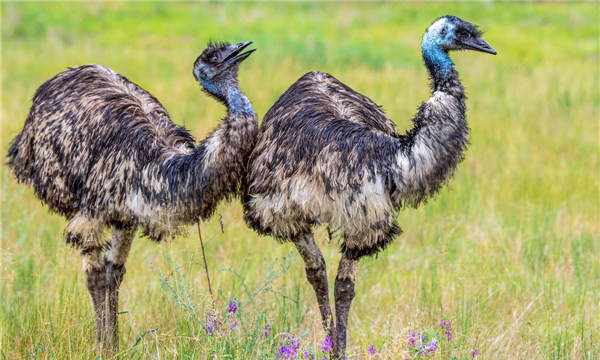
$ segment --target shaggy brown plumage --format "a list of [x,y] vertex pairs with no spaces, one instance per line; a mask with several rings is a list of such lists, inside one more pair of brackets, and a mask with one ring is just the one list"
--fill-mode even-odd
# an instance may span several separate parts
[[[250,42],[231,45],[223,43],[210,44],[194,64],[194,74],[206,92],[226,105],[229,113],[211,134],[197,146],[188,131],[174,124],[163,106],[149,93],[107,67],[90,65],[72,68],[57,75],[42,85],[35,94],[30,112],[22,131],[15,139],[9,151],[9,163],[19,181],[32,186],[37,196],[53,210],[69,219],[65,233],[67,242],[81,249],[88,278],[88,284],[98,315],[98,338],[105,342],[104,327],[109,327],[109,340],[113,341],[116,330],[116,295],[112,301],[107,321],[103,311],[105,293],[116,294],[124,273],[124,264],[137,229],[156,241],[182,233],[185,225],[211,216],[219,202],[236,194],[250,152],[255,144],[258,129],[257,120],[249,101],[239,88],[237,80],[238,65],[252,52],[240,53]],[[104,234],[105,228],[114,228],[105,259],[101,254],[107,243]]]
[[401,231],[395,220],[395,213],[404,206],[417,206],[436,193],[447,182],[462,159],[468,142],[468,128],[465,117],[464,92],[448,55],[449,50],[472,49],[494,52],[481,38],[476,27],[453,16],[446,16],[435,21],[423,36],[423,57],[432,79],[432,98],[422,104],[414,120],[414,128],[404,135],[398,134],[393,123],[374,102],[345,85],[330,75],[316,72],[306,74],[290,87],[269,110],[262,123],[257,144],[250,157],[248,173],[244,181],[245,220],[261,234],[273,235],[277,240],[294,242],[306,264],[307,276],[317,295],[324,327],[332,329],[325,264],[323,257],[313,239],[313,226],[324,224],[342,234],[342,256],[335,284],[336,324],[337,337],[334,343],[336,357],[344,354],[348,313],[354,293],[354,279],[359,259],[364,256],[373,255],[385,248]]

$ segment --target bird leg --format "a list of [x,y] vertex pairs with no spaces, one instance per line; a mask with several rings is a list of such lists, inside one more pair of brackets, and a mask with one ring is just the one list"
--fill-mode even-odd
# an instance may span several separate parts
[[328,284],[325,260],[319,248],[316,244],[312,235],[308,235],[298,238],[294,243],[305,263],[305,268],[308,281],[312,285],[316,295],[322,319],[323,328],[331,336],[334,332],[333,318],[329,300]]
[[118,314],[119,292],[120,286],[126,272],[125,263],[129,254],[131,246],[135,236],[136,228],[132,226],[119,225],[114,228],[111,236],[110,247],[105,256],[105,263],[107,287],[108,305],[106,317],[106,330],[109,337],[110,335],[111,345],[114,349],[118,348],[117,337],[118,323],[117,318]]
[[96,331],[98,343],[101,349],[106,347],[107,343],[106,328],[106,299],[107,281],[105,265],[105,261],[102,255],[102,249],[97,238],[91,236],[85,236],[82,246],[82,255],[84,267],[86,274],[86,286],[92,298],[96,320]]
[[126,269],[124,265],[119,265],[108,262],[106,264],[106,276],[108,287],[107,285],[108,306],[106,310],[106,322],[105,324],[107,336],[110,338],[109,345],[114,348],[118,348],[117,337],[117,332],[118,328],[117,324],[119,293],[120,284],[122,283]]
[[92,268],[86,270],[86,282],[87,288],[92,298],[96,320],[97,337],[98,343],[102,346],[105,337],[104,333],[105,323],[105,304],[106,290],[107,286],[104,266],[101,268]]
[[358,259],[351,257],[344,251],[338,269],[338,273],[335,282],[334,297],[335,295],[336,323],[336,338],[334,341],[334,358],[339,359],[344,358],[345,354],[347,326],[350,307],[355,294],[355,286],[354,288],[355,276],[358,265]]

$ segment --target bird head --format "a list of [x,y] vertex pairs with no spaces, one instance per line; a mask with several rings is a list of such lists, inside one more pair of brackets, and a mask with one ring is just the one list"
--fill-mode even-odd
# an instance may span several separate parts
[[223,92],[228,85],[237,85],[237,79],[238,69],[241,62],[250,56],[255,49],[242,53],[242,51],[252,43],[252,40],[231,45],[226,42],[210,42],[207,47],[199,57],[195,60],[193,72],[194,76],[207,92],[220,98],[224,95]]
[[483,33],[474,25],[455,16],[448,15],[436,19],[425,32],[422,43],[423,49],[438,47],[446,52],[454,50],[471,50],[483,52],[495,55],[498,53],[481,37]]

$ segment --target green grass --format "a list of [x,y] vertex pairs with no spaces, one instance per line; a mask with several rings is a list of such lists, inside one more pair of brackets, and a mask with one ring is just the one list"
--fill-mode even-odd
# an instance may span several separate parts
[[[382,105],[401,131],[407,128],[418,104],[428,98],[427,75],[420,58],[420,36],[433,19],[449,12],[482,26],[498,57],[464,51],[453,56],[467,91],[472,144],[455,178],[434,202],[398,215],[405,234],[376,259],[362,259],[357,276],[357,294],[350,314],[349,353],[365,359],[367,345],[374,344],[381,358],[399,359],[407,355],[407,331],[436,330],[444,314],[454,325],[454,340],[435,355],[436,359],[470,359],[473,348],[481,350],[480,359],[600,359],[599,122],[600,117],[599,70],[599,3],[492,4],[306,3],[214,4],[162,3],[2,3],[2,89],[1,152],[5,155],[9,142],[21,129],[37,86],[67,67],[93,62],[109,66],[155,95],[169,111],[175,123],[184,124],[201,140],[223,115],[225,109],[201,93],[191,74],[192,64],[210,38],[234,41],[253,40],[258,51],[241,66],[241,84],[261,116],[298,77],[311,70],[326,71]],[[134,244],[121,294],[120,341],[125,358],[275,358],[282,331],[298,335],[307,347],[317,347],[323,336],[313,292],[305,277],[301,259],[293,258],[285,274],[273,275],[293,252],[293,246],[258,236],[243,224],[241,208],[238,201],[218,207],[225,227],[221,234],[218,215],[203,225],[207,257],[219,308],[235,297],[242,303],[252,300],[243,312],[240,326],[232,337],[207,337],[202,326],[203,313],[211,309],[197,235],[191,226],[190,237],[159,245],[140,238]],[[43,208],[30,189],[17,184],[6,166],[2,165],[1,294],[1,358],[78,359],[95,357],[94,318],[79,255],[65,245],[61,235],[66,221]],[[324,230],[317,233],[333,280],[339,255],[337,243],[326,244]],[[265,340],[256,334],[266,321],[273,326],[273,336]],[[271,290],[247,296],[267,281]]]

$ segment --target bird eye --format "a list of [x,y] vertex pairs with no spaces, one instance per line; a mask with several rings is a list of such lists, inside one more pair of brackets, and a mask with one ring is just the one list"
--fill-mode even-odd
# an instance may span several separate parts
[[446,37],[447,33],[448,32],[446,28],[443,28],[441,32],[441,35],[442,37]]
[[470,33],[466,31],[462,30],[457,32],[457,37],[463,39],[461,38],[466,38],[470,37]]
[[210,60],[212,63],[216,63],[219,59],[217,55],[213,55],[210,59]]

